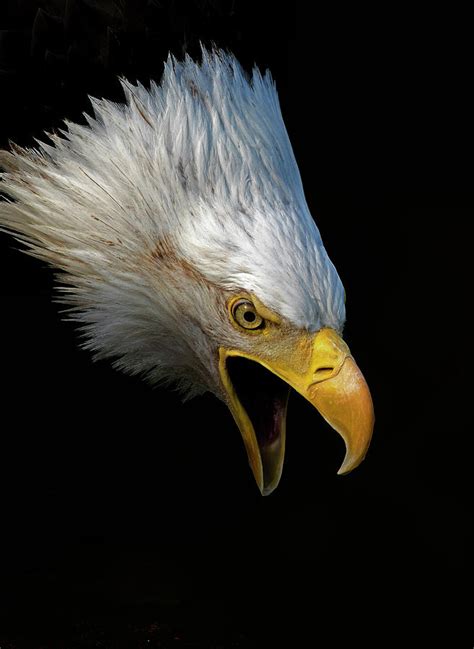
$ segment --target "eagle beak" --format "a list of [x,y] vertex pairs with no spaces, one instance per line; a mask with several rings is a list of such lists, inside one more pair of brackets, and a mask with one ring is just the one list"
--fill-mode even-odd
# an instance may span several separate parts
[[338,474],[347,474],[359,465],[365,457],[371,440],[375,419],[372,398],[367,384],[360,370],[351,355],[348,346],[335,331],[327,328],[322,330],[315,336],[312,357],[309,369],[302,381],[296,380],[292,386],[310,401],[332,428],[341,435],[345,443],[346,453]]
[[[290,344],[281,345],[280,353],[274,347],[270,356],[256,355],[236,350],[220,348],[220,373],[227,395],[227,402],[242,435],[255,479],[263,495],[271,493],[279,483],[282,471],[285,449],[286,409],[289,387],[293,388],[310,402],[345,441],[346,453],[338,474],[347,474],[362,462],[370,444],[374,423],[374,409],[369,389],[362,374],[350,353],[348,346],[336,332],[329,328],[323,328],[313,336],[303,333]],[[246,359],[246,367],[238,379],[234,375],[231,358]],[[257,363],[268,371],[255,374],[255,367]]]

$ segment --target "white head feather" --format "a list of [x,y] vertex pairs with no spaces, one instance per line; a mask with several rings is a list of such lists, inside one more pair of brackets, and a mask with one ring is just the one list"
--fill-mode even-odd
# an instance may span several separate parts
[[150,90],[122,81],[127,104],[91,99],[96,119],[87,117],[89,127],[68,123],[62,137],[50,136],[55,146],[39,142],[40,150],[18,150],[2,154],[3,178],[2,188],[14,201],[0,205],[0,224],[28,245],[30,253],[63,270],[62,300],[73,305],[74,316],[83,324],[88,346],[99,357],[113,357],[117,366],[133,373],[144,373],[152,381],[172,379],[192,394],[208,389],[220,394],[214,356],[221,340],[238,345],[237,332],[226,322],[225,297],[238,290],[249,291],[295,327],[316,331],[324,325],[341,330],[345,318],[344,291],[336,271],[328,257],[306,203],[299,173],[280,111],[276,89],[268,71],[263,78],[257,68],[249,81],[233,55],[204,51],[201,65],[187,57],[183,63],[169,57],[160,86],[152,82]]

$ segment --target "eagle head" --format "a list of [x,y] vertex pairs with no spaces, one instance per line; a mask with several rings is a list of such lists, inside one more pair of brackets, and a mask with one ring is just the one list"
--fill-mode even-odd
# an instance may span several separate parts
[[67,122],[67,130],[49,136],[53,145],[38,141],[38,149],[14,148],[1,154],[2,190],[10,197],[0,205],[0,226],[25,244],[25,251],[60,269],[61,298],[84,335],[83,344],[98,358],[109,358],[120,370],[144,376],[150,383],[170,382],[178,386],[186,398],[209,390],[227,404],[240,430],[254,476],[261,493],[268,494],[278,486],[284,461],[288,394],[292,388],[309,400],[346,442],[346,455],[339,473],[347,473],[362,461],[369,445],[374,421],[370,392],[342,336],[345,314],[344,289],[306,204],[301,179],[282,118],[275,86],[269,73],[262,76],[256,68],[249,79],[231,54],[203,50],[202,63],[168,57],[160,86],[152,82],[149,89],[121,80],[127,103],[121,104],[91,98],[94,114],[84,126]]

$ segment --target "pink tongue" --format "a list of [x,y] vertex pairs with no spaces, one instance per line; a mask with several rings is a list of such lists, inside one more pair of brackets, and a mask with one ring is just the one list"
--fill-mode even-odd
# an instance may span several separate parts
[[259,445],[261,448],[270,445],[277,440],[281,432],[282,418],[285,411],[286,395],[279,394],[271,396],[264,404],[260,403],[259,415],[255,418],[254,425]]

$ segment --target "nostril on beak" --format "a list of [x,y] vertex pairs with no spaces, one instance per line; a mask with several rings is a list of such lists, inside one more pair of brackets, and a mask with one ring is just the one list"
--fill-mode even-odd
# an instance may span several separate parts
[[314,377],[317,381],[321,381],[333,375],[335,369],[334,366],[323,366],[318,368],[317,368],[314,373]]

